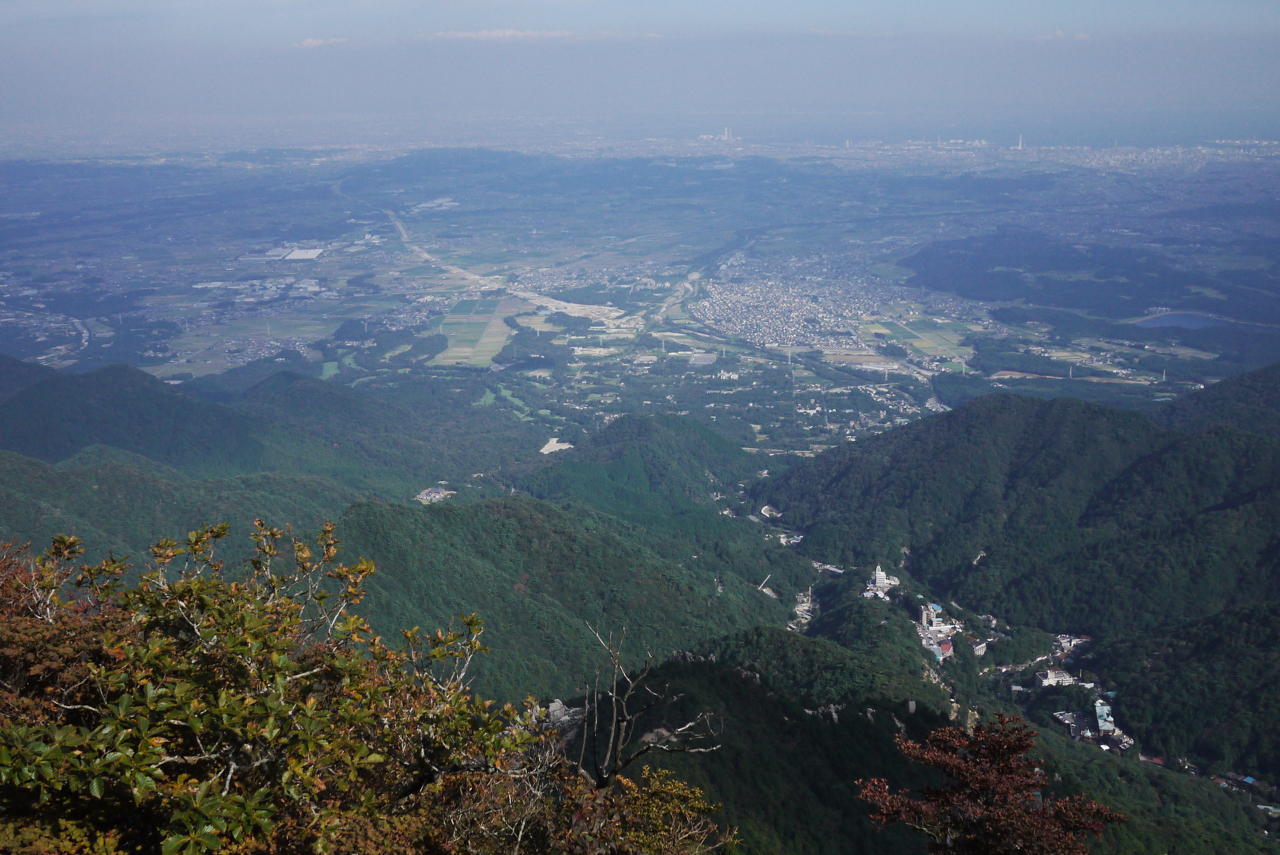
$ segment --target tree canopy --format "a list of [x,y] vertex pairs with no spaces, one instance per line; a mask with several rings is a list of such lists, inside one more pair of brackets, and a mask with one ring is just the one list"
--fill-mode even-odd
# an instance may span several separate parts
[[1036,732],[1014,717],[998,715],[993,722],[976,725],[970,733],[953,727],[936,730],[922,744],[899,735],[898,748],[909,758],[943,772],[950,781],[946,786],[925,788],[919,800],[906,793],[892,793],[884,780],[875,779],[863,782],[862,797],[875,806],[874,820],[882,825],[904,823],[927,833],[931,841],[930,852],[987,855],[1016,852],[1031,855],[1088,855],[1085,835],[1100,835],[1106,824],[1126,821],[1125,817],[1082,795],[1053,799],[1041,795],[1046,785],[1044,774],[1030,754],[1035,745]]
[[707,852],[731,839],[707,819],[713,809],[696,790],[657,770],[596,787],[565,756],[562,736],[535,702],[499,708],[474,696],[465,681],[472,658],[484,652],[480,619],[464,616],[457,631],[406,630],[399,646],[383,642],[354,611],[374,566],[340,564],[333,525],[326,525],[315,548],[258,520],[249,567],[232,572],[214,555],[227,526],[210,527],[152,547],[153,566],[126,584],[124,561],[78,566],[79,541],[61,536],[36,559],[9,545],[0,554],[0,846],[14,852],[258,853],[347,852]]

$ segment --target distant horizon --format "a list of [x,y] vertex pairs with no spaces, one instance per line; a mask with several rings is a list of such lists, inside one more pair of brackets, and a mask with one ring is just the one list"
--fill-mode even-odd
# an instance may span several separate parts
[[325,36],[260,46],[250,32],[239,42],[139,31],[117,39],[72,32],[62,38],[28,24],[28,38],[0,32],[0,156],[34,157],[176,148],[207,151],[249,146],[465,144],[539,146],[580,137],[632,141],[649,138],[688,139],[732,127],[737,137],[756,144],[842,144],[844,140],[985,139],[992,144],[1044,146],[1173,146],[1225,138],[1280,138],[1280,28],[1265,26],[1251,33],[1206,28],[1093,35],[1061,29],[1040,36],[910,30],[891,32],[722,33],[678,37],[501,28],[382,40]]
[[840,149],[846,146],[964,143],[989,149],[1045,149],[1144,149],[1191,148],[1231,143],[1280,146],[1280,115],[1253,114],[1180,116],[1175,124],[1169,117],[1086,113],[1019,122],[1012,118],[905,117],[880,114],[831,113],[800,116],[738,113],[635,116],[614,119],[558,117],[461,121],[433,126],[400,116],[198,117],[148,117],[97,123],[97,127],[58,127],[15,124],[0,130],[0,160],[203,155],[260,150],[405,150],[463,147],[586,154],[592,149],[690,143],[712,136],[718,143],[727,129],[740,148],[785,148],[807,147]]

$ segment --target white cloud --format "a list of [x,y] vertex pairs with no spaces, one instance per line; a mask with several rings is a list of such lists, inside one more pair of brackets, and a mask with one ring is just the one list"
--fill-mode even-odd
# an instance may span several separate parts
[[348,41],[348,38],[340,38],[320,39],[306,39],[296,46],[303,48],[313,48],[327,45],[343,43]]
[[570,37],[576,34],[569,31],[530,31],[511,29],[498,29],[467,32],[439,32],[428,38],[437,39],[482,40],[513,40],[550,39]]

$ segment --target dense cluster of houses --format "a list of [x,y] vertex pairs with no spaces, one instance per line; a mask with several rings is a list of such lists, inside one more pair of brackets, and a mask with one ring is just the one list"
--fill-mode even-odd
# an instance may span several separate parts
[[932,603],[921,606],[919,621],[916,626],[923,645],[940,661],[953,655],[953,636],[963,631],[964,627],[963,623],[957,619],[946,616],[941,606]]
[[[1096,683],[1080,681],[1063,668],[1051,666],[1035,675],[1036,688],[1077,685],[1094,693],[1093,711],[1059,711],[1054,713],[1055,720],[1066,726],[1074,740],[1093,742],[1104,750],[1126,751],[1135,744],[1133,739],[1116,726],[1108,699],[1115,693],[1101,694]],[[1069,661],[1074,653],[1091,640],[1088,636],[1059,635],[1055,637],[1053,659]]]

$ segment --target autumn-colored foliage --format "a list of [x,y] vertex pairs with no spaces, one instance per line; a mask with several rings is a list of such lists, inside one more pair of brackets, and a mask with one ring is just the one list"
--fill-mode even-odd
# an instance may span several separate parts
[[897,745],[908,758],[943,772],[950,781],[946,786],[923,789],[918,799],[905,792],[892,793],[884,779],[861,781],[861,797],[874,805],[873,820],[882,825],[902,823],[925,832],[931,840],[930,852],[975,854],[1022,853],[1029,855],[1087,855],[1086,834],[1100,835],[1106,823],[1124,822],[1127,818],[1082,795],[1053,799],[1044,797],[1045,776],[1031,756],[1037,733],[1016,717],[997,716],[992,722],[975,726],[970,734],[955,728],[940,729],[929,735],[923,745],[899,735]]
[[62,537],[36,559],[11,546],[0,549],[0,850],[29,853],[290,853],[599,852],[694,853],[712,851],[729,839],[707,818],[712,809],[697,791],[654,771],[601,790],[585,779],[566,758],[560,737],[536,703],[498,709],[469,692],[465,674],[472,657],[484,651],[479,618],[463,617],[461,630],[426,634],[410,629],[396,647],[383,643],[354,612],[373,565],[337,563],[338,540],[326,525],[316,549],[258,521],[254,532],[255,556],[244,572],[228,573],[213,554],[226,526],[194,531],[183,544],[165,540],[152,549],[153,566],[129,584],[122,561],[77,567],[78,541]]

